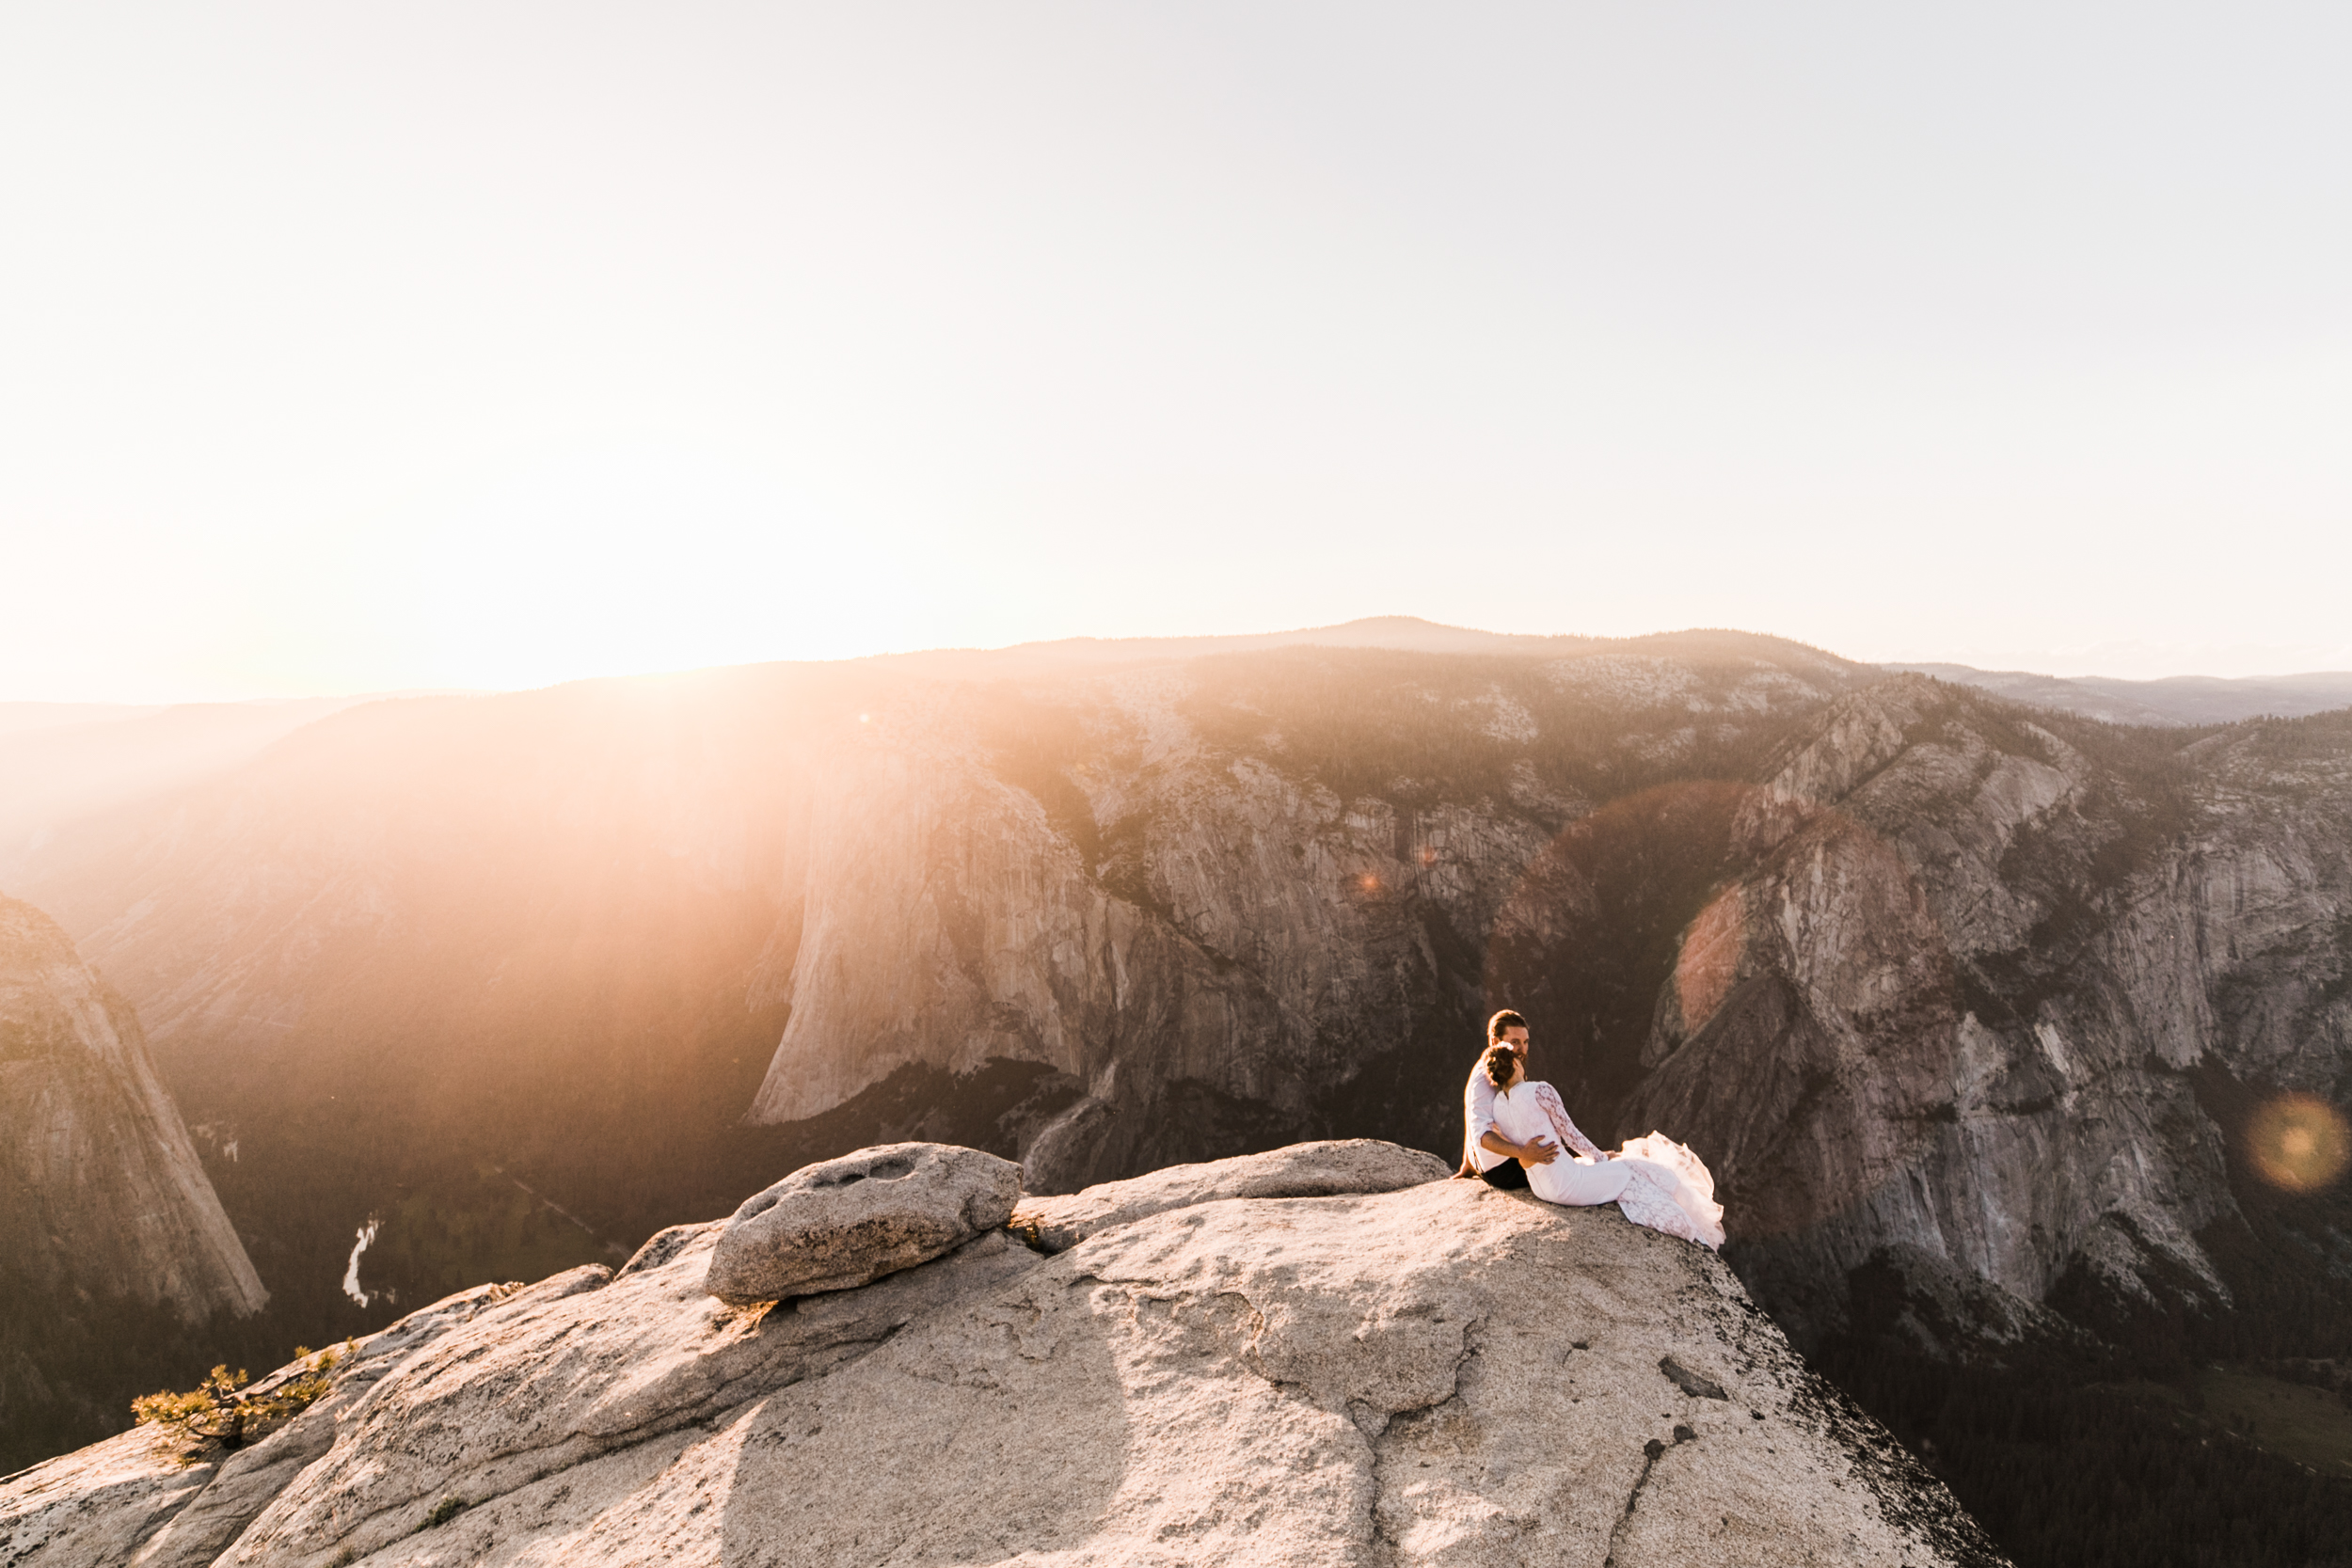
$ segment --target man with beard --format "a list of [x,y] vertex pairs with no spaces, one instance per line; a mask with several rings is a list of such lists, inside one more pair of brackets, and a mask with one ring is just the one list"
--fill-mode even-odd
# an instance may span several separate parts
[[[1528,1167],[1550,1164],[1561,1152],[1558,1146],[1539,1136],[1527,1144],[1515,1142],[1497,1131],[1493,1111],[1495,1087],[1488,1074],[1483,1069],[1484,1053],[1479,1063],[1472,1066],[1464,1092],[1466,1129],[1463,1163],[1455,1175],[1462,1179],[1478,1178],[1500,1189],[1523,1190],[1529,1187]],[[1528,1025],[1521,1014],[1508,1008],[1496,1012],[1488,1022],[1488,1045],[1509,1045],[1518,1054],[1524,1069],[1530,1052]]]

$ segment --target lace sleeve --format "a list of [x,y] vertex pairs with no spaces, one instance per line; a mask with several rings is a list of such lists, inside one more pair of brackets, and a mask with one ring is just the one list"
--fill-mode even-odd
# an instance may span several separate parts
[[1602,1151],[1581,1132],[1568,1117],[1557,1091],[1549,1084],[1534,1085],[1536,1102],[1548,1118],[1562,1146],[1577,1153],[1597,1159],[1602,1158]]

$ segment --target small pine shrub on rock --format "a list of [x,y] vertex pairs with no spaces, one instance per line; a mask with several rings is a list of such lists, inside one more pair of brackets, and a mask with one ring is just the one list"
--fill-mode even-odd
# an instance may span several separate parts
[[216,1442],[229,1451],[291,1419],[327,1393],[333,1386],[333,1370],[352,1349],[348,1339],[343,1346],[316,1353],[298,1346],[295,1358],[304,1370],[260,1391],[247,1390],[248,1375],[243,1369],[232,1373],[223,1365],[215,1366],[197,1388],[184,1392],[161,1391],[135,1399],[131,1406],[135,1423],[152,1426],[183,1448],[183,1457],[193,1457],[206,1443]]

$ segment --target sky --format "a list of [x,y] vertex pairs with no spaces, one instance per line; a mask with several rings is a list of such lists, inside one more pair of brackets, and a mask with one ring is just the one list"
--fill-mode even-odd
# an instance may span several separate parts
[[1057,638],[1263,631],[1395,613],[1506,631],[1616,635],[1719,625],[1793,637],[1851,657],[2139,677],[2352,667],[2352,13],[2338,6],[1884,4],[118,4],[24,0],[0,19],[0,700],[155,701],[538,685],[580,676]]

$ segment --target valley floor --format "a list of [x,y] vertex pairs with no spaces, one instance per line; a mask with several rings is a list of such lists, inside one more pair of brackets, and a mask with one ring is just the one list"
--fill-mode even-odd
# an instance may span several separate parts
[[2179,1430],[2199,1433],[2204,1440],[2234,1438],[2320,1475],[2352,1479],[2352,1403],[2333,1391],[2283,1380],[2249,1368],[2216,1365],[2196,1369],[2183,1387],[2145,1381],[2112,1386],[2123,1398],[2162,1409]]

